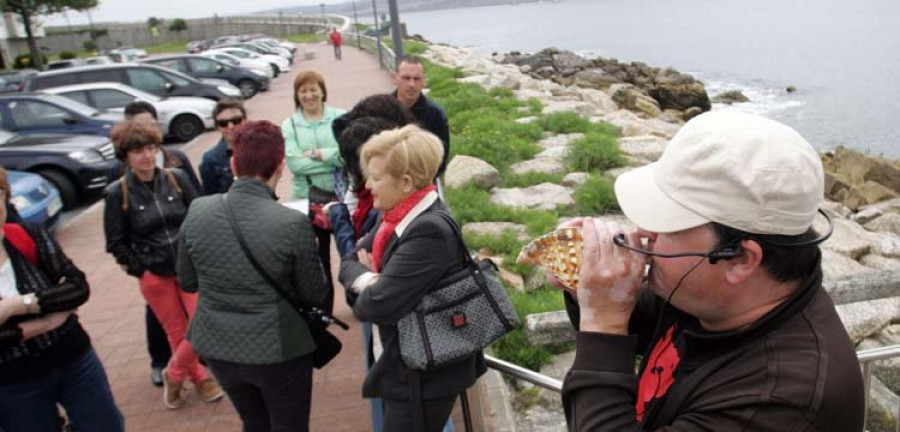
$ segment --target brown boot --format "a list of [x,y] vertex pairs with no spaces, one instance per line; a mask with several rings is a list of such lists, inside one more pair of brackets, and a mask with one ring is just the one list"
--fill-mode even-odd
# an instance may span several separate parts
[[171,380],[167,368],[162,371],[163,383],[163,401],[166,408],[174,410],[183,406],[186,401],[181,391],[183,387],[183,382]]
[[194,383],[194,384],[201,399],[205,402],[209,403],[214,402],[220,399],[224,396],[224,392],[220,386],[216,382],[213,378],[207,378]]

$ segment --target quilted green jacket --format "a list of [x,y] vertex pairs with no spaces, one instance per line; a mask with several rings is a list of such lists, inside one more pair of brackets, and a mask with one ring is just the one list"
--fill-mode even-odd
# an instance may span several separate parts
[[[255,269],[246,257],[232,230],[221,196],[217,194],[195,199],[181,228],[177,267],[178,278],[182,289],[188,292],[199,292],[198,306],[186,336],[201,357],[242,364],[272,364],[284,362],[311,353],[315,346],[305,322],[299,315]],[[258,261],[295,300],[310,306],[322,307],[328,299],[324,272],[317,251],[315,236],[307,216],[278,203],[271,188],[260,180],[241,178],[234,183],[227,196],[245,240]]]

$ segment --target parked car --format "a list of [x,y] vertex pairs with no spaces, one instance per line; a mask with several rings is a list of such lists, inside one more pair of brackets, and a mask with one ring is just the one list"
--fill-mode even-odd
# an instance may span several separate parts
[[206,130],[214,127],[213,111],[216,103],[209,99],[194,97],[174,97],[162,98],[119,83],[89,83],[58,87],[45,90],[45,92],[67,97],[76,101],[107,112],[124,113],[125,106],[136,100],[142,100],[151,103],[157,111],[160,128],[167,135],[181,142],[189,141]]
[[211,39],[204,39],[202,40],[192,41],[187,44],[186,47],[188,53],[199,53],[209,48],[213,43]]
[[241,42],[237,43],[233,43],[214,45],[213,48],[240,48],[262,55],[274,55],[286,59],[290,65],[293,63],[293,56],[289,54],[285,56],[284,52],[279,53],[272,49],[260,46],[251,42]]
[[148,54],[145,50],[137,48],[131,47],[121,47],[116,49],[109,51],[109,55],[114,58],[119,57],[122,62],[134,61],[140,59],[146,58]]
[[270,64],[266,61],[259,58],[255,59],[247,58],[241,58],[220,50],[210,50],[208,51],[200,52],[199,55],[217,60],[230,65],[243,67],[252,70],[259,70],[266,74],[270,79],[278,75],[274,72],[277,68]]
[[47,64],[47,70],[53,70],[69,68],[84,65],[84,60],[76,58],[74,59],[62,60],[52,61]]
[[294,55],[291,51],[277,44],[273,45],[266,44],[259,40],[251,40],[243,43],[260,48],[260,49],[269,51],[275,54],[287,58],[292,64]]
[[9,170],[28,171],[42,176],[56,187],[59,192],[64,208],[71,208],[87,196],[98,195],[107,184],[107,173],[114,158],[114,150],[112,142],[106,137],[83,135],[60,134],[22,135],[0,129],[0,165]]
[[61,96],[38,92],[21,92],[12,94],[0,95],[0,128],[26,135],[33,134],[56,133],[83,134],[107,136],[113,125],[123,118],[121,114],[104,113],[94,108]]
[[88,57],[83,60],[86,65],[99,65],[112,64],[116,63],[111,57],[103,55],[105,56],[96,56]]
[[0,71],[0,93],[23,91],[25,79],[30,75],[39,72],[37,69],[22,69],[21,70],[5,71]]
[[39,175],[21,171],[7,170],[9,184],[11,188],[10,195],[10,203],[14,206],[22,221],[43,225],[49,229],[54,228],[59,221],[63,204],[59,192],[54,185]]
[[232,66],[217,60],[193,54],[180,54],[149,58],[141,62],[148,63],[169,68],[201,80],[204,78],[225,80],[239,89],[246,100],[252,97],[258,92],[268,90],[271,81],[265,72]]
[[276,76],[283,72],[288,72],[290,69],[290,62],[286,59],[280,56],[272,54],[260,54],[253,51],[238,47],[232,47],[228,47],[214,48],[206,51],[206,53],[213,52],[223,52],[234,56],[240,59],[245,59],[265,61],[268,62],[273,69]]
[[179,72],[166,68],[154,65],[141,63],[124,63],[111,65],[86,66],[64,70],[43,72],[31,75],[26,79],[25,90],[39,90],[68,85],[98,82],[118,82],[161,97],[172,96],[192,96],[203,97],[217,101],[224,97],[241,97],[240,91],[226,82],[217,80],[210,82],[198,80]]
[[296,50],[296,44],[289,42],[281,41],[265,36],[267,37],[263,37],[252,39],[252,40],[269,46],[278,47],[289,50],[293,54]]

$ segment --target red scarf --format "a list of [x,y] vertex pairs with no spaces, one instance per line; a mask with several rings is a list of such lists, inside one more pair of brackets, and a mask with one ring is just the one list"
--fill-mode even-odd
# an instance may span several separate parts
[[372,256],[374,271],[381,271],[381,259],[391,235],[396,227],[405,216],[430,192],[436,190],[435,185],[430,185],[413,193],[403,201],[393,207],[385,212],[380,226],[375,236]]
[[361,235],[364,223],[373,207],[373,197],[369,188],[364,188],[357,194],[358,202],[352,216],[352,220],[355,232],[358,238]]

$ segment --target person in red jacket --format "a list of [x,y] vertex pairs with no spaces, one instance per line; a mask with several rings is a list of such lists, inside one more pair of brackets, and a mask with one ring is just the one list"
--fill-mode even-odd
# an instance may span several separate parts
[[338,60],[342,60],[341,56],[342,36],[340,32],[334,27],[329,35],[332,46],[333,44],[335,59]]

